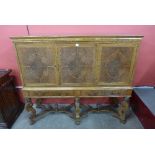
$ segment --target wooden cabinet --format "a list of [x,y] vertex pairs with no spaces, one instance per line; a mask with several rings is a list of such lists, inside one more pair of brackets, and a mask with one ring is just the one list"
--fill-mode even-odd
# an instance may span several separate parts
[[18,116],[21,112],[24,106],[24,104],[20,102],[19,98],[16,91],[14,83],[14,77],[9,75],[11,71],[12,70],[0,70],[0,128],[10,128]]
[[132,88],[132,82],[137,51],[139,45],[142,38],[141,36],[72,36],[68,37],[12,37],[17,53],[17,59],[19,64],[21,76],[23,83],[23,90],[25,98],[40,98],[63,97],[99,97],[103,96],[114,97],[122,97],[131,96]]

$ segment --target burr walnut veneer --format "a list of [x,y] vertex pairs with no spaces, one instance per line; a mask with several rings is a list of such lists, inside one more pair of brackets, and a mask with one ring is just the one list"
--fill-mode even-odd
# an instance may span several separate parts
[[[27,109],[31,114],[31,121],[33,123],[38,115],[32,103],[31,98],[36,98],[36,103],[39,108],[45,109],[43,113],[51,111],[56,111],[67,112],[79,122],[81,117],[84,113],[84,109],[88,109],[85,111],[111,111],[123,121],[125,121],[125,113],[128,107],[126,97],[131,97],[132,87],[132,82],[137,51],[142,37],[140,36],[66,36],[62,37],[12,37],[17,53],[17,57],[23,84],[23,92],[27,102]],[[79,102],[79,97],[103,97],[103,96],[111,98],[112,102],[116,102],[116,97],[125,97],[125,100],[118,104],[117,108],[111,107],[93,108],[89,106],[86,108],[81,108],[83,107]],[[53,97],[76,97],[75,106],[70,106],[62,108],[50,106],[46,107],[42,103],[43,98],[51,98]]]

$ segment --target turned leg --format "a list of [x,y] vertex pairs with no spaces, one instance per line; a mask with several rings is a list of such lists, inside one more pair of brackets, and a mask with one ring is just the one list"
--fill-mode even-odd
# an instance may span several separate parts
[[126,122],[126,114],[129,108],[129,99],[127,96],[119,105],[118,110],[117,108],[118,112],[117,110],[118,114],[118,118],[119,117],[121,122],[124,123]]
[[31,98],[27,98],[25,99],[26,103],[26,110],[31,113],[30,118],[30,123],[33,124],[35,123],[36,111],[33,107],[33,102],[32,104]]
[[76,98],[75,101],[75,122],[78,126],[80,123],[80,105],[79,98]]

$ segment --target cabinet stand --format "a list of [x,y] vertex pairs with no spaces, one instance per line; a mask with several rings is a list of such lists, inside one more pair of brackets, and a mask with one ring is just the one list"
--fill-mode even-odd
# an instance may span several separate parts
[[[43,103],[43,99],[39,98],[35,100],[37,101],[33,104],[31,98],[27,98],[25,99],[26,103],[26,110],[30,113],[30,117],[29,117],[31,125],[35,123],[38,119],[39,120],[44,117],[49,113],[54,113],[58,112],[61,113],[65,113],[69,115],[72,119],[74,119],[76,124],[79,125],[81,121],[81,118],[88,116],[88,113],[97,113],[108,112],[112,113],[113,116],[118,118],[122,124],[126,122],[126,116],[129,109],[129,97],[125,97],[122,102],[117,99],[119,98],[113,97],[110,98],[111,102],[112,103],[108,105],[94,104],[94,106],[86,104],[82,104],[80,103],[80,99],[78,96],[76,99],[75,97],[75,102],[74,104],[66,105],[62,105],[61,103],[61,107],[59,104],[45,104]],[[36,112],[39,111],[36,109],[40,109],[40,112]]]

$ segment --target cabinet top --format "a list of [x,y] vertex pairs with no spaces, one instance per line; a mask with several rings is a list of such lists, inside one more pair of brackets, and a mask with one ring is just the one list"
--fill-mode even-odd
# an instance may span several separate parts
[[109,35],[105,36],[22,36],[14,37],[10,37],[13,41],[14,42],[29,41],[33,41],[31,40],[35,41],[44,40],[44,41],[48,40],[61,41],[97,41],[112,40],[140,40],[144,37],[142,36],[132,36],[118,35],[112,36]]

